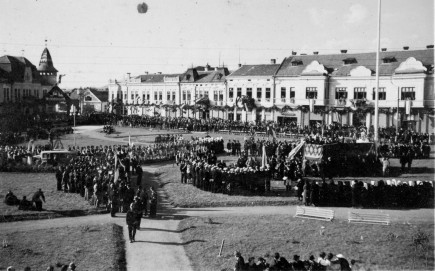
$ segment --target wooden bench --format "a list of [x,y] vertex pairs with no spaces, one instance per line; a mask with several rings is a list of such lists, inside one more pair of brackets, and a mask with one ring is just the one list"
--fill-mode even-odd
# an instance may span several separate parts
[[375,224],[390,225],[390,218],[389,214],[385,214],[365,213],[358,213],[354,211],[349,211],[349,215],[348,220],[349,223],[358,223],[371,224]]
[[333,210],[317,208],[318,207],[313,207],[297,206],[296,213],[294,217],[298,217],[302,218],[313,219],[321,220],[330,221],[334,218],[334,212]]

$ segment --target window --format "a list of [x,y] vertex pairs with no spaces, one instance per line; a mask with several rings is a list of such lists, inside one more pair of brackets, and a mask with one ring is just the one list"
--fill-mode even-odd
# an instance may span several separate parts
[[175,101],[176,97],[176,92],[172,92],[172,100]]
[[209,98],[209,91],[204,91],[204,97]]
[[150,94],[151,93],[147,92],[147,99],[149,102],[150,98]]
[[411,100],[415,100],[415,88],[413,87],[402,87],[401,90],[401,100],[405,100],[409,99]]
[[124,96],[124,100],[127,100],[127,94],[125,92]]
[[257,99],[261,100],[262,96],[262,88],[257,88]]
[[241,97],[242,95],[242,88],[237,88],[237,97]]
[[142,101],[143,103],[146,99],[146,95],[144,93],[142,96]]
[[131,93],[131,100],[134,100],[134,93]]
[[156,90],[154,93],[154,101],[157,101],[158,99],[158,94]]
[[386,64],[390,63],[397,62],[396,58],[393,56],[391,57],[387,57],[383,58],[383,63]]
[[219,91],[219,101],[223,101],[223,91]]
[[[386,100],[386,96],[385,87],[380,87],[379,90],[379,100]],[[373,98],[373,100],[377,99],[374,97],[376,97],[375,92],[376,94],[376,88],[373,88],[372,100]]]
[[364,87],[358,87],[354,88],[354,99],[366,99],[366,88]]
[[34,96],[38,96],[37,93],[37,89],[34,89]]
[[317,99],[317,87],[307,87],[306,90],[306,99]]
[[169,92],[167,92],[167,101],[170,101],[171,99],[171,93]]
[[163,94],[161,90],[159,93],[159,99],[161,102]]
[[286,88],[285,87],[281,87],[281,99],[285,99],[286,97]]
[[199,98],[202,98],[203,96],[203,92],[201,91],[199,91]]
[[269,99],[270,99],[271,89],[270,88],[266,88],[266,97],[264,98]]
[[183,91],[183,99],[181,100],[185,101],[186,99],[186,91]]
[[234,95],[233,90],[233,88],[229,88],[229,98],[232,99]]
[[86,96],[85,99],[85,101],[92,101],[92,97],[90,96]]
[[252,88],[247,88],[246,93],[247,96],[251,98],[252,98]]
[[345,87],[336,87],[335,95],[335,99],[339,100],[340,99],[347,99],[348,95],[347,92],[347,88]]
[[187,91],[187,100],[189,100],[190,102],[191,98],[191,92],[189,91]]
[[112,93],[111,98],[113,101],[114,99],[114,93]]
[[290,98],[295,98],[295,92],[294,87],[291,87],[290,90]]
[[213,94],[214,97],[214,101],[217,101],[218,99],[218,91],[215,91],[213,92],[214,96]]
[[346,58],[348,59],[344,59],[343,61],[345,65],[348,65],[357,63],[357,60],[354,58]]

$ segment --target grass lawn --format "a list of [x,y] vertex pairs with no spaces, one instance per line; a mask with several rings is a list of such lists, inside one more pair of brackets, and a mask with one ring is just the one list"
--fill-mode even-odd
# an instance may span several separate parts
[[[311,254],[317,258],[320,252],[343,254],[348,260],[355,259],[357,263],[352,270],[376,270],[421,269],[434,270],[434,223],[429,223],[417,225],[394,224],[390,226],[350,224],[345,221],[326,222],[314,220],[295,219],[291,216],[270,216],[251,216],[229,217],[214,217],[211,224],[206,218],[189,218],[180,222],[179,229],[182,233],[182,241],[203,240],[199,242],[190,242],[185,248],[194,270],[232,270],[235,263],[233,254],[235,250],[240,251],[246,262],[251,255],[256,258],[263,257],[270,263],[274,253],[278,252],[289,261],[293,259],[294,254],[300,255],[302,260],[307,260]],[[420,253],[416,253],[411,245],[412,241],[411,237],[419,229],[430,236],[430,247],[427,264],[424,256]],[[224,238],[225,242],[221,257],[218,257],[221,243]],[[324,234],[320,235],[321,226],[325,227]],[[417,258],[413,266],[413,258]]]
[[[7,220],[20,220],[27,219],[66,216],[74,216],[100,212],[105,211],[100,208],[98,209],[91,205],[78,194],[74,193],[66,193],[56,190],[56,181],[54,173],[18,173],[0,172],[0,222]],[[21,200],[24,195],[30,201],[32,196],[40,187],[44,193],[47,202],[43,206],[44,211],[40,212],[34,211],[24,211],[18,210],[18,206],[9,206],[4,203],[4,198],[9,189]]]
[[9,266],[13,266],[18,270],[23,270],[27,265],[33,270],[44,270],[51,265],[55,267],[55,270],[60,270],[59,266],[73,262],[77,265],[77,270],[126,270],[125,248],[122,227],[112,224],[104,225],[54,228],[24,232],[18,232],[5,235],[0,234],[1,238],[8,241],[9,247],[0,249],[0,270],[5,270]]

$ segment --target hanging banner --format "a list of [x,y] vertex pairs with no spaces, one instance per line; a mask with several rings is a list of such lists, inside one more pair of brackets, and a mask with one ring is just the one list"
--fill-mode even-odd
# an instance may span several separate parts
[[315,101],[314,99],[309,99],[309,108],[311,113],[314,113],[314,109]]
[[411,100],[409,99],[408,98],[405,102],[405,110],[407,115],[410,115],[411,113]]

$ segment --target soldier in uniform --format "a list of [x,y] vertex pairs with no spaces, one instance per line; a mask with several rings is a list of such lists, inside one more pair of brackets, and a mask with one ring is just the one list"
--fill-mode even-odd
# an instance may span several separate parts
[[132,243],[135,241],[136,229],[137,225],[136,214],[134,211],[134,205],[133,202],[130,206],[130,208],[127,212],[126,217],[126,223],[128,227],[128,231],[129,235],[130,243]]

